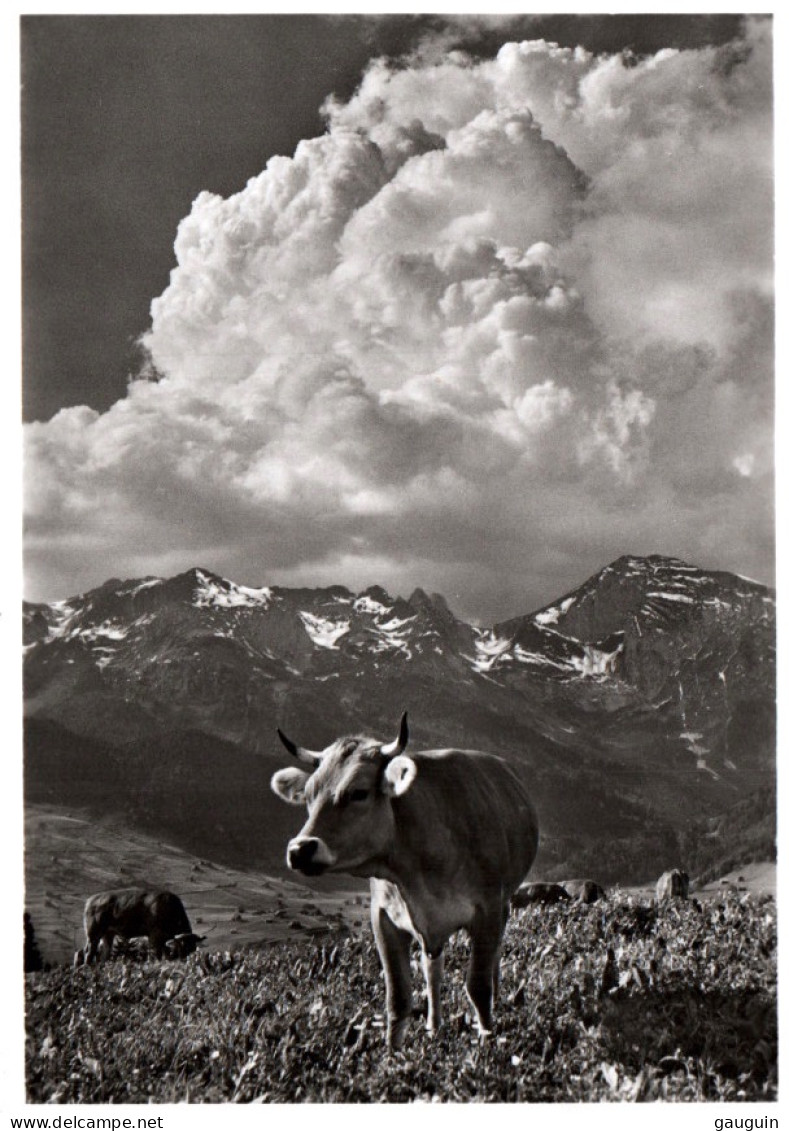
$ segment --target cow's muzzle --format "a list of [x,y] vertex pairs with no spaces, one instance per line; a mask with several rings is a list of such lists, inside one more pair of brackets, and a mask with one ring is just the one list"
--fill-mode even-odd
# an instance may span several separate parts
[[327,868],[328,862],[325,858],[325,847],[319,838],[309,837],[302,839],[294,839],[289,843],[287,851],[287,861],[289,868],[309,876],[319,875]]

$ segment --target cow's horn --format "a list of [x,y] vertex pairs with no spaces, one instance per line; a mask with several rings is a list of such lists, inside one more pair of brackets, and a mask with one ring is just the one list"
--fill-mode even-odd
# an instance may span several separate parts
[[407,712],[404,712],[400,721],[399,732],[397,738],[391,742],[381,747],[381,754],[387,757],[393,757],[399,755],[405,748],[408,742],[409,734],[407,719]]
[[288,752],[299,761],[315,769],[321,761],[321,754],[296,745],[277,727],[277,734]]

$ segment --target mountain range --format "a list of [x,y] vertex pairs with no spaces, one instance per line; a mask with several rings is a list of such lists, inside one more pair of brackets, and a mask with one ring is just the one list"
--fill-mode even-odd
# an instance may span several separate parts
[[247,587],[198,567],[172,578],[115,579],[71,600],[24,605],[25,789],[28,800],[86,807],[100,816],[115,815],[223,863],[282,873],[285,841],[301,825],[301,815],[275,799],[268,786],[272,771],[288,761],[274,734],[278,725],[301,744],[318,749],[343,733],[365,732],[389,739],[407,708],[415,748],[450,745],[491,750],[528,765],[541,824],[540,875],[590,873],[603,881],[638,882],[677,862],[700,869],[772,849],[775,817],[775,593],[756,581],[657,556],[623,556],[544,608],[483,628],[456,617],[442,596],[417,589],[406,599],[381,589]]

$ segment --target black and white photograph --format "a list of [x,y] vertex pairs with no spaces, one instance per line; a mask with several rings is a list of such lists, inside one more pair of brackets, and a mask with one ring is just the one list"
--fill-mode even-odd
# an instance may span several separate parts
[[8,1103],[112,1110],[144,1103],[149,1118],[176,1105],[549,1105],[580,1117],[594,1105],[709,1105],[696,1127],[778,1127],[775,266],[776,156],[773,17],[768,13],[82,13],[18,12],[20,352],[20,591],[4,586],[3,630],[15,643],[19,696],[11,696],[23,881],[5,920],[24,1017],[14,1044],[21,1070]]

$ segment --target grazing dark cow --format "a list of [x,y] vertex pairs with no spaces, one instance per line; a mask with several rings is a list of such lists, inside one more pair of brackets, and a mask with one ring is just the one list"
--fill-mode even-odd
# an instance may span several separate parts
[[588,879],[584,880],[572,880],[562,881],[562,885],[565,889],[571,898],[585,904],[590,904],[606,897],[605,890],[596,882]]
[[524,769],[491,754],[453,749],[432,750],[404,755],[408,737],[407,716],[403,714],[397,739],[385,744],[368,737],[341,738],[320,752],[304,750],[278,732],[286,749],[309,769],[283,769],[272,777],[272,789],[287,802],[307,805],[307,823],[287,846],[288,867],[309,876],[338,871],[371,878],[371,922],[385,977],[389,1046],[402,1048],[413,1009],[410,945],[414,938],[420,943],[428,1000],[427,1030],[435,1032],[441,1024],[440,991],[443,947],[453,932],[466,927],[471,937],[471,955],[466,985],[481,1033],[491,1030],[493,999],[498,986],[500,946],[512,896],[534,860],[538,842],[537,820],[526,790]]
[[107,958],[111,955],[113,939],[119,937],[126,940],[146,935],[156,958],[183,958],[195,950],[204,937],[193,934],[190,923],[180,898],[169,891],[149,891],[139,888],[126,888],[95,894],[88,898],[84,909],[85,949],[75,954],[75,965],[89,964],[101,957]]
[[[106,959],[111,958],[119,958],[141,962],[149,959],[149,945],[148,940],[145,936],[127,939],[120,935],[114,935],[110,944],[101,944],[100,953]],[[75,951],[73,964],[75,968],[85,963],[85,948]],[[169,949],[171,939],[165,946]]]
[[521,908],[535,904],[554,904],[569,900],[570,896],[563,886],[557,883],[545,882],[522,883],[511,898],[510,903],[513,908]]
[[687,873],[678,869],[673,869],[664,873],[658,880],[656,886],[656,895],[658,902],[671,898],[687,899],[689,894],[689,877]]

